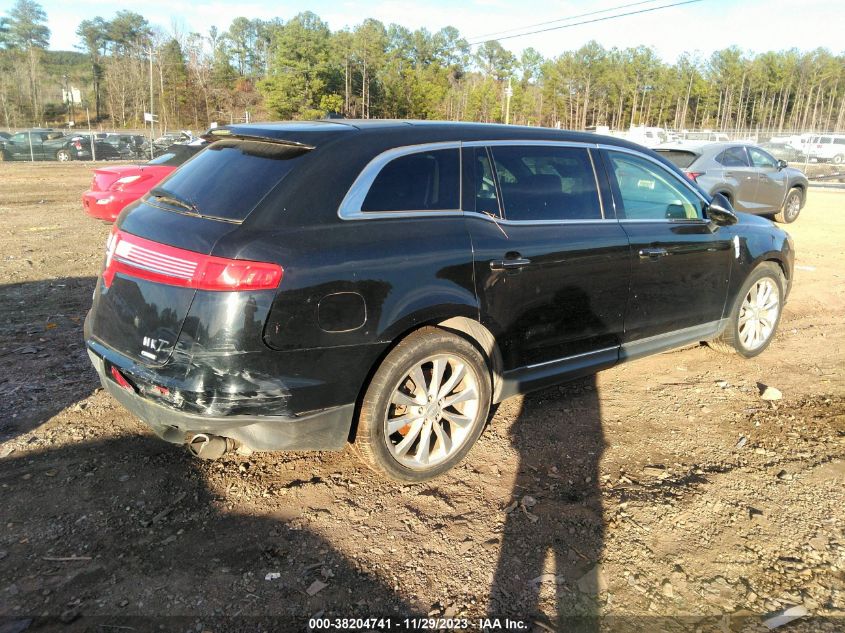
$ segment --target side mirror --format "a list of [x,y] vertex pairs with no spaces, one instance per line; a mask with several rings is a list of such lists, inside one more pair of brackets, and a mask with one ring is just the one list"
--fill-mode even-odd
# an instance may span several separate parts
[[778,169],[781,170],[787,167],[788,167],[788,165],[787,161],[783,160],[778,160]]
[[711,202],[707,208],[707,215],[709,220],[716,225],[721,226],[726,226],[738,223],[738,217],[733,209],[731,204],[727,198],[721,193],[717,193],[712,197]]

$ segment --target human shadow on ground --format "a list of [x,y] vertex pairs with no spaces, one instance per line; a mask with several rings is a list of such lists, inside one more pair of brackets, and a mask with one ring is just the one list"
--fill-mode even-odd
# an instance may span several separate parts
[[[605,445],[601,415],[601,405],[595,376],[591,375],[568,384],[527,395],[522,400],[501,405],[517,409],[510,427],[510,440],[519,457],[510,506],[503,530],[499,558],[490,591],[489,613],[501,616],[532,619],[562,631],[597,631],[599,626],[600,600],[606,589],[606,579],[600,565],[604,542],[604,527],[599,467]],[[545,331],[559,331],[559,322],[574,324],[568,331],[575,341],[604,338],[601,347],[611,347],[620,343],[612,331],[608,337],[602,315],[596,314],[586,293],[579,286],[560,289],[550,301],[529,309],[513,327],[516,332],[530,333],[537,324],[549,324]]]

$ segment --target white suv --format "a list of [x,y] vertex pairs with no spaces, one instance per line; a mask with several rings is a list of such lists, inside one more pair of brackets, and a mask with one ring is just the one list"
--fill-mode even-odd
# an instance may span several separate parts
[[845,135],[820,135],[813,138],[809,145],[809,158],[815,158],[820,161],[831,161],[835,164],[839,165],[845,162]]

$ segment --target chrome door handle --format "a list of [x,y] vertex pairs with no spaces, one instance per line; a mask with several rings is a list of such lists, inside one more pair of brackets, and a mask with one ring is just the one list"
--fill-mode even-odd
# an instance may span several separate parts
[[642,259],[655,259],[669,255],[668,249],[662,248],[646,248],[639,250],[639,257]]
[[530,259],[524,258],[513,258],[515,259],[491,260],[489,264],[491,270],[497,270],[520,269],[530,264],[531,263]]

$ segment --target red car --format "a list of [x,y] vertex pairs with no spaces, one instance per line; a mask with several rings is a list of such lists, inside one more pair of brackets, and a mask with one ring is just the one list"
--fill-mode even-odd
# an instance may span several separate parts
[[83,209],[92,217],[109,222],[114,222],[124,207],[140,198],[200,150],[204,145],[180,145],[171,145],[165,153],[143,165],[130,165],[107,167],[95,169],[91,188],[82,195]]

